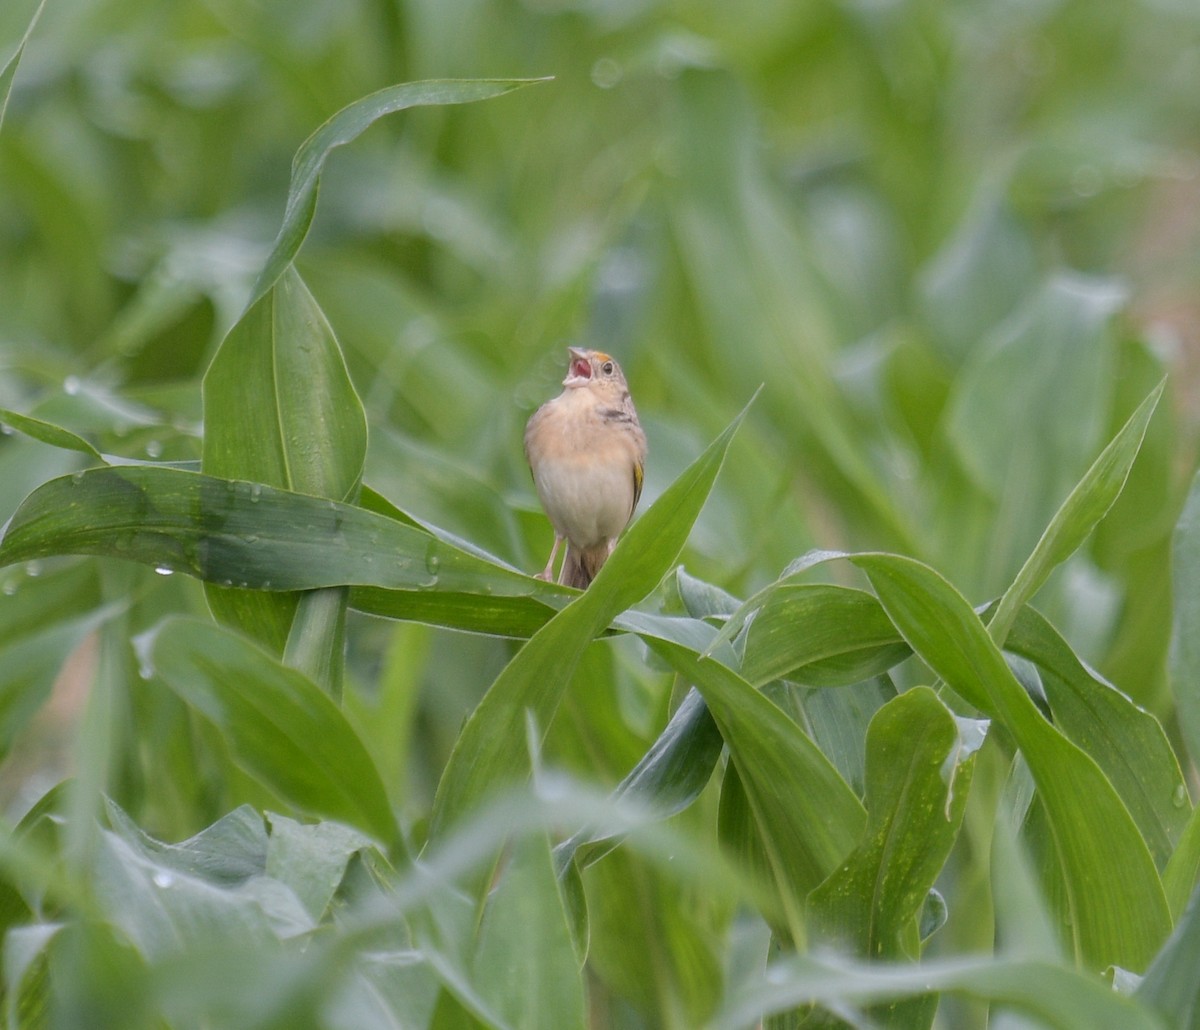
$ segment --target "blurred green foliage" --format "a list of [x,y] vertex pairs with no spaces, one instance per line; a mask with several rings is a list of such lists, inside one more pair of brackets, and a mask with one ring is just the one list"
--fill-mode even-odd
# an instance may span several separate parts
[[[21,46],[38,4],[6,0],[0,22],[0,518],[13,516],[0,573],[0,896],[7,1026],[740,1026],[763,1017],[969,1028],[1014,1009],[1054,1027],[1194,1025],[1199,827],[1189,796],[1200,746],[1196,359],[1200,338],[1200,12],[1179,0],[1127,4],[585,0],[173,0],[54,0]],[[558,388],[567,343],[601,346],[621,359],[651,445],[643,510],[671,493],[583,602],[513,573],[540,568],[551,541],[520,452],[523,420]],[[334,114],[392,84],[430,79],[546,77],[503,96],[465,85],[396,115],[360,105],[354,143],[327,152],[312,229],[260,283],[288,203],[292,155]],[[1169,375],[1121,493],[1104,520],[1055,513],[1164,375]],[[969,614],[1008,591],[1049,525],[1087,538],[1001,630]],[[788,564],[812,549],[891,552],[911,557],[818,563],[776,587]],[[1133,999],[1107,991],[1096,977],[1109,962],[1146,976]],[[701,661],[719,622],[736,612],[748,631]],[[722,434],[763,384],[734,438]],[[878,959],[927,967],[881,974]]]

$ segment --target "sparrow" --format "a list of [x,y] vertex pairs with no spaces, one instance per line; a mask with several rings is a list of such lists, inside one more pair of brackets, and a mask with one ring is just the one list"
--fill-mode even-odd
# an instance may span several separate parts
[[562,394],[540,406],[529,419],[524,436],[524,448],[540,502],[553,527],[555,538],[548,562],[537,578],[550,581],[559,547],[565,539],[567,545],[557,582],[585,590],[616,546],[619,535],[631,519],[642,491],[647,444],[620,365],[605,352],[569,347],[569,365]]

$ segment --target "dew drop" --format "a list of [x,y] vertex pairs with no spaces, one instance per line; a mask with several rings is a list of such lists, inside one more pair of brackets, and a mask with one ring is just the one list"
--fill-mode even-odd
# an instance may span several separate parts
[[1172,796],[1172,802],[1175,807],[1180,808],[1184,807],[1187,801],[1187,792],[1184,785],[1180,784],[1175,789]]
[[69,375],[64,380],[63,385],[63,389],[66,394],[73,396],[79,393],[81,386],[81,381],[77,376]]
[[26,563],[25,570],[26,575],[32,578],[37,577],[42,573],[42,567],[40,562],[36,560],[32,560]]
[[242,537],[243,542],[249,545],[256,544],[260,538],[255,534],[247,534]]
[[0,423],[0,434],[7,436],[13,435],[14,429],[9,424]]
[[16,581],[10,580],[4,583],[2,588],[0,588],[5,596],[12,596],[17,592],[18,586]]
[[160,565],[155,567],[154,572],[161,576],[169,576],[173,574],[174,570],[166,565]]
[[71,479],[73,485],[77,486],[83,483],[84,475],[84,471],[80,470],[72,474]]
[[159,458],[163,452],[163,443],[155,438],[146,443],[145,449],[147,456],[153,459]]
[[164,871],[158,871],[153,876],[153,881],[156,886],[163,889],[169,888],[174,885],[175,880],[174,876],[170,872]]
[[262,489],[261,484],[257,483],[251,484],[250,493],[250,499],[252,503],[257,502],[260,498]]

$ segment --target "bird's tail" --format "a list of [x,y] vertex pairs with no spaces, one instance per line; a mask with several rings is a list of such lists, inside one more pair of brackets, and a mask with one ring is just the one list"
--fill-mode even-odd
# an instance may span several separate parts
[[609,548],[605,545],[589,549],[578,550],[568,542],[562,570],[561,580],[564,584],[581,589],[587,588],[609,556]]

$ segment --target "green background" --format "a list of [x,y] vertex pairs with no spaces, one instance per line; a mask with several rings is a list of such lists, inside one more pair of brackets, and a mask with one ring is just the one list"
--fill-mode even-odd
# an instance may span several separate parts
[[[1184,916],[1200,857],[1191,801],[1200,746],[1200,492],[1194,492],[1200,331],[1200,14],[1186,2],[1084,3],[462,0],[309,2],[50,0],[22,47],[36,4],[8,0],[0,15],[0,476],[0,628],[0,911],[6,1015],[11,1026],[747,1026],[759,1018],[964,1028],[1024,1018],[1059,1027],[1192,1025],[1200,917]],[[530,581],[552,542],[521,452],[524,420],[560,387],[568,345],[602,347],[621,361],[651,447],[639,519],[606,576],[580,600]],[[868,556],[788,566],[814,548]]]

